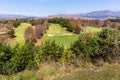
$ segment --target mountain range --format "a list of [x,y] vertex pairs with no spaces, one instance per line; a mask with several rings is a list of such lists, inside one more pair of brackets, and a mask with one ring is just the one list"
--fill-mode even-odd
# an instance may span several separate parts
[[90,18],[94,19],[92,18],[97,19],[102,19],[115,18],[120,17],[120,11],[112,11],[108,10],[104,10],[102,11],[95,11],[87,13],[75,14],[63,14],[48,16],[51,17],[69,17],[82,18],[86,18],[89,19],[87,18],[92,19]]
[[[115,18],[120,17],[120,11],[112,11],[108,10],[105,10],[101,11],[95,11],[87,13],[73,14],[65,14],[53,15],[47,16],[50,17],[61,17],[68,18],[72,17],[76,18],[80,18],[87,19],[85,18],[90,19],[102,19]],[[4,20],[2,19],[6,20],[4,19],[14,19],[19,18],[17,19],[27,18],[34,17],[32,16],[18,15],[4,14],[0,14],[0,19]]]
[[22,15],[18,15],[6,14],[0,14],[0,20],[4,20],[11,19],[17,19],[15,18],[19,19],[28,18],[29,16]]

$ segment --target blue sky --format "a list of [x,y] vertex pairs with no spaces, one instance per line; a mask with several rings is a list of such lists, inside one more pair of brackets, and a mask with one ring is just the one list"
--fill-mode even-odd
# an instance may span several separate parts
[[120,10],[120,0],[0,0],[0,14],[13,14],[28,15],[41,16],[45,16],[59,14],[73,14],[84,13],[93,11],[106,10],[118,10],[116,11]]

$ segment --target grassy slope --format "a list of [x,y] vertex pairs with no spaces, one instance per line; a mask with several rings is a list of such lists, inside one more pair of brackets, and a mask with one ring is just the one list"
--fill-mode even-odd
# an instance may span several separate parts
[[96,28],[92,26],[87,26],[86,29],[87,34],[88,33],[99,32],[103,29],[101,28]]
[[91,69],[87,70],[89,69],[83,70],[79,70],[72,73],[61,78],[57,78],[56,80],[120,80],[120,65],[105,65],[102,67],[97,69],[96,71]]
[[[0,75],[0,80],[44,80],[44,79],[46,80],[120,80],[120,65],[118,64],[106,64],[102,67],[98,67],[90,68],[92,67],[86,68],[81,69],[81,68],[76,70],[72,70],[74,71],[68,74],[64,74],[64,77],[60,77],[62,76],[55,78],[57,79],[50,79],[51,77],[55,75],[55,74],[50,73],[49,72],[49,70],[47,71],[43,70],[42,73],[44,74],[40,74],[38,69],[38,71],[30,71],[26,70],[22,72],[9,76],[6,76]],[[49,75],[50,76],[46,79],[46,78],[48,75],[49,74]],[[60,72],[59,75],[61,75]],[[56,75],[58,75],[57,73]],[[62,71],[61,72],[62,74]]]

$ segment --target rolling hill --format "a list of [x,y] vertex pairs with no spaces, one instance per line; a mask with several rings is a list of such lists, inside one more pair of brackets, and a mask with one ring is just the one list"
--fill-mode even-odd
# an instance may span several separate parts
[[112,11],[108,10],[105,10],[101,11],[95,11],[87,13],[73,14],[67,14],[53,15],[48,17],[69,17],[82,18],[87,18],[88,20],[88,18],[92,19],[90,18],[94,19],[92,18],[97,19],[104,19],[113,18],[120,17],[120,11]]
[[4,20],[11,19],[16,19],[16,18],[20,19],[25,18],[29,18],[29,16],[19,15],[6,14],[0,14],[0,20]]

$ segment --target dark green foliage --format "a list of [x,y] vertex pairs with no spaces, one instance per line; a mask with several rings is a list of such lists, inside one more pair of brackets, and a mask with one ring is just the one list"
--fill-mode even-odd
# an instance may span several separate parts
[[89,59],[89,57],[92,53],[92,50],[90,48],[92,47],[89,46],[91,41],[91,38],[88,37],[88,34],[80,34],[79,38],[71,47],[72,52],[73,50],[73,54],[75,54],[75,56],[79,58],[79,57],[82,58]]
[[111,62],[115,60],[115,59],[120,57],[120,32],[119,34],[118,30],[113,29],[109,28],[105,28],[105,29],[95,36],[94,37],[90,37],[90,35],[88,34],[81,34],[79,38],[71,47],[71,49],[76,56],[76,57],[86,60],[92,60],[90,61],[94,62],[98,60],[102,60],[106,62]]
[[115,18],[117,19],[108,19],[109,21],[114,22],[120,22],[120,18]]
[[13,21],[13,26],[16,28],[21,24],[20,20],[17,19]]
[[75,28],[75,26],[70,23],[69,19],[61,18],[51,18],[53,19],[49,19],[49,23],[52,23],[59,24],[63,27],[66,27],[67,29],[67,31],[73,32]]
[[10,74],[11,72],[9,68],[9,67],[13,67],[11,66],[11,62],[12,56],[16,53],[14,53],[16,48],[14,46],[14,50],[12,50],[13,48],[9,45],[7,45],[0,43],[0,74]]
[[28,22],[33,26],[35,25],[35,19],[34,21],[33,19]]
[[15,37],[15,33],[14,29],[10,29],[7,34],[8,34],[10,38],[14,38]]
[[41,54],[40,51],[32,44],[27,44],[23,46],[15,45],[16,46],[11,46],[4,44],[0,43],[0,74],[8,75],[22,71],[26,69],[32,69],[36,67],[37,67],[38,64],[37,64],[41,59],[40,60],[41,56],[40,58]]
[[64,47],[63,46],[59,46],[55,41],[45,41],[42,45],[42,49],[43,55],[46,60],[53,60],[58,61],[62,56],[63,51],[64,53]]
[[67,31],[74,32],[75,28],[75,26],[70,23],[68,25]]
[[120,57],[120,45],[119,47],[120,43],[120,34],[118,30],[110,28],[107,28],[103,29],[103,30],[99,35],[98,33],[98,37],[102,40],[99,40],[98,45],[99,43],[99,51],[98,55],[94,56],[94,57],[98,56],[98,57],[103,59],[103,61],[111,62],[112,61],[118,57]]

